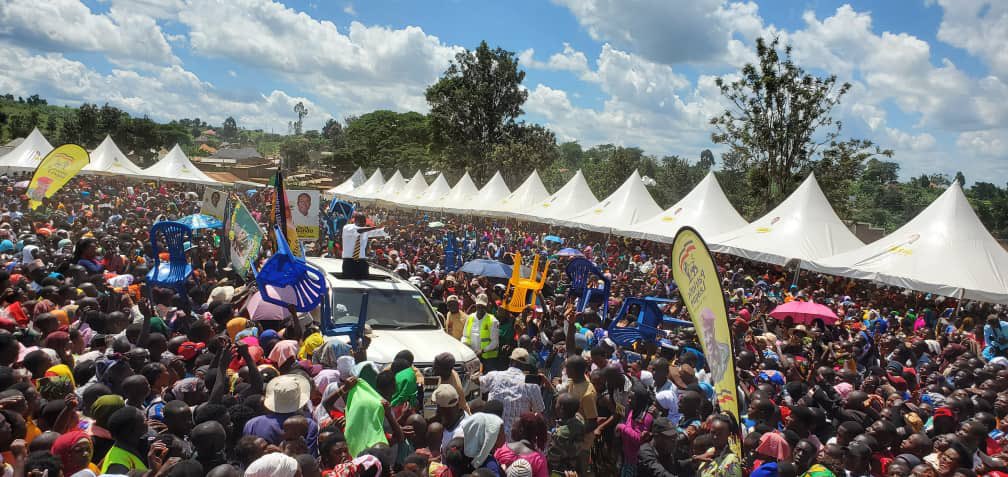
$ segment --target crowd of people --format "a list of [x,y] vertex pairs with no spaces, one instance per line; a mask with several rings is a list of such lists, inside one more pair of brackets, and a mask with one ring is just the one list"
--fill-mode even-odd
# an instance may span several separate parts
[[[692,327],[662,329],[661,340],[620,348],[604,332],[625,298],[647,296],[672,298],[663,313],[689,321],[670,275],[667,245],[528,223],[363,207],[369,221],[386,232],[364,251],[371,265],[385,267],[417,286],[442,315],[445,331],[472,348],[482,361],[482,372],[459,377],[455,356],[444,352],[431,363],[416,363],[410,350],[403,350],[385,367],[367,360],[368,333],[357,343],[322,335],[316,322],[252,320],[243,304],[254,291],[254,281],[236,274],[227,254],[219,254],[221,230],[201,229],[185,248],[193,273],[179,290],[146,286],[145,277],[159,250],[147,237],[152,223],[199,212],[200,191],[183,184],[125,182],[115,178],[77,177],[37,210],[28,210],[20,176],[1,176],[0,187],[0,451],[4,476],[271,476],[533,477],[909,476],[1008,475],[1008,329],[1001,307],[925,294],[720,256],[716,257],[729,310],[741,420],[718,409],[708,361]],[[551,259],[540,300],[518,313],[507,312],[504,280],[454,272],[456,261],[446,260],[446,236],[455,236],[458,262],[485,257],[513,264],[514,252]],[[612,281],[610,303],[593,303],[579,311],[557,249],[576,248]],[[838,312],[837,325],[770,318],[775,306],[794,300],[816,301]],[[265,226],[271,205],[269,191],[241,197]],[[342,256],[339,238],[309,245],[318,255]],[[469,386],[479,387],[476,399],[466,399]]]

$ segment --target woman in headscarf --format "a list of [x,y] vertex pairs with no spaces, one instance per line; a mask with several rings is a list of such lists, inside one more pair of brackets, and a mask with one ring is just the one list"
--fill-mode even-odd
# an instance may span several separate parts
[[296,357],[299,350],[299,343],[295,340],[281,340],[275,344],[269,354],[268,358],[277,366],[278,370],[283,371],[297,361]]
[[92,458],[92,462],[96,464],[100,463],[109,449],[112,447],[114,441],[111,434],[108,430],[109,420],[112,414],[116,411],[125,407],[125,402],[123,398],[117,395],[107,395],[97,398],[91,406],[91,415],[94,419],[94,423],[90,428],[92,436],[94,450]]
[[241,332],[252,327],[252,322],[246,318],[236,317],[228,321],[226,325],[227,334],[232,341],[236,340],[236,336]]
[[393,408],[398,408],[393,412],[397,417],[403,415],[410,409],[417,405],[417,378],[410,363],[406,359],[398,358],[392,362],[391,370],[395,376],[395,391],[390,402]]
[[322,346],[325,342],[324,338],[320,332],[316,331],[308,336],[304,339],[298,352],[298,358],[302,360],[311,359],[316,350]]
[[60,364],[51,367],[47,369],[44,375],[46,377],[62,377],[67,379],[74,388],[76,388],[76,383],[74,379],[73,373],[69,366],[64,364]]
[[464,441],[464,454],[471,459],[471,463],[474,469],[486,468],[498,476],[503,476],[504,472],[494,457],[493,452],[504,443],[505,437],[503,431],[503,420],[495,415],[484,413],[475,413],[461,423],[463,429]]
[[92,461],[94,450],[91,439],[84,431],[74,430],[59,436],[52,445],[51,451],[54,456],[61,460],[63,475],[69,477],[77,477],[94,476],[99,473],[99,469]]
[[245,471],[244,477],[295,477],[300,475],[300,472],[297,460],[278,452],[274,452],[263,456],[252,462]]
[[787,461],[791,453],[790,446],[782,434],[777,432],[769,432],[762,435],[755,450],[756,458],[753,464],[754,469],[749,477],[776,477],[779,475],[778,464],[780,462]]
[[323,366],[324,368],[337,369],[337,361],[340,357],[351,355],[352,349],[348,344],[336,339],[325,341],[321,346],[312,356],[312,361]]
[[74,359],[71,350],[71,341],[69,333],[65,331],[55,331],[48,334],[43,341],[43,347],[54,350],[63,364],[70,366],[74,365]]

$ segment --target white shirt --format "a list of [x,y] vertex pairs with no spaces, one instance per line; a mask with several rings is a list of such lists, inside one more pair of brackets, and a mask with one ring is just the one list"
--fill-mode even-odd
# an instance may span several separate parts
[[356,242],[360,237],[360,258],[362,259],[366,257],[367,242],[369,238],[376,237],[383,237],[387,236],[383,228],[374,229],[366,232],[358,232],[359,227],[355,224],[349,223],[343,227],[342,234],[342,242],[343,246],[342,255],[342,259],[352,259]]

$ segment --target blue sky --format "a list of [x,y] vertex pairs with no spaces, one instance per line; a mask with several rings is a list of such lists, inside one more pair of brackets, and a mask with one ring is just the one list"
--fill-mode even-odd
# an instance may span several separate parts
[[726,106],[713,84],[716,77],[730,77],[752,57],[755,38],[775,36],[792,45],[799,64],[819,74],[832,73],[854,86],[835,114],[848,136],[868,138],[893,151],[904,176],[964,170],[968,180],[1007,181],[1008,62],[1008,2],[976,0],[753,2],[710,0],[399,1],[147,0],[5,0],[0,3],[0,63],[18,66],[0,70],[0,91],[23,95],[38,93],[57,103],[105,102],[161,120],[195,116],[217,124],[230,114],[243,126],[284,132],[298,100],[309,104],[308,128],[318,128],[324,121],[381,108],[426,111],[423,92],[461,48],[474,48],[481,40],[517,53],[527,74],[526,120],[547,125],[563,140],[576,140],[586,146],[608,143],[642,147],[648,154],[693,157],[710,145],[708,119]]

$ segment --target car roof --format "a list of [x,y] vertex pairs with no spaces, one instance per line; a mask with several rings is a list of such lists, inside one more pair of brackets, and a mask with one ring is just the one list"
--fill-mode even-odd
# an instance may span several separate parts
[[308,262],[322,269],[326,274],[330,286],[336,288],[367,288],[391,290],[405,290],[416,291],[415,287],[407,281],[383,267],[373,265],[369,265],[369,277],[365,279],[345,279],[341,278],[343,260],[335,258],[307,257]]

